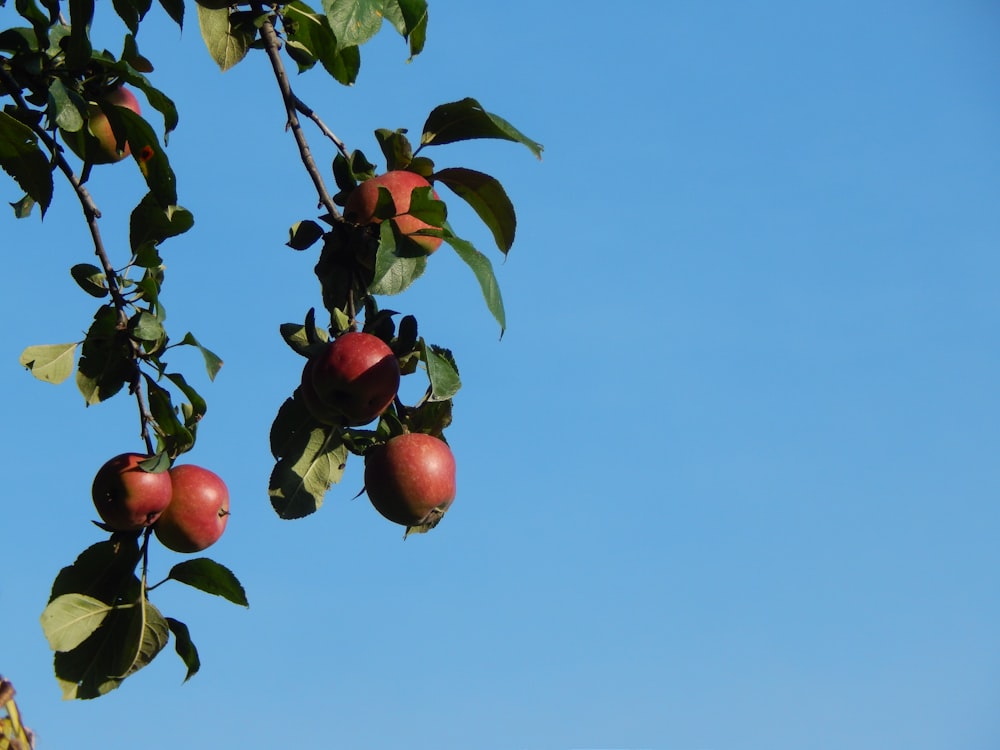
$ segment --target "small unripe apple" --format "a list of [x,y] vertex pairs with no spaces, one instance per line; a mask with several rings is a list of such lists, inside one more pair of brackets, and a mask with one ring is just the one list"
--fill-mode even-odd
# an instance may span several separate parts
[[[303,369],[312,371],[310,380],[317,400],[323,410],[330,410],[339,415],[342,424],[352,426],[367,424],[380,415],[392,402],[398,390],[400,379],[399,363],[389,346],[377,336],[362,332],[348,332],[331,341]],[[322,411],[315,415],[319,419],[332,412]],[[302,392],[308,406],[311,395]]]
[[437,523],[450,506],[456,495],[456,464],[449,446],[437,437],[420,433],[408,433],[391,438],[388,442],[369,450],[365,455],[365,489],[371,502],[378,512],[390,521],[409,527]]
[[[431,187],[430,183],[422,176],[407,170],[393,170],[365,181],[352,191],[345,205],[344,216],[347,221],[360,225],[381,223],[381,219],[375,215],[379,194],[379,187],[385,187],[391,194],[396,211],[395,221],[401,233],[408,236],[429,254],[437,250],[443,239],[438,237],[415,235],[414,233],[422,229],[439,229],[409,214],[412,190],[419,187]],[[439,197],[435,190],[432,195],[435,199]]]
[[154,524],[170,503],[172,494],[171,477],[167,471],[154,473],[146,471],[138,465],[149,456],[133,453],[123,453],[107,461],[96,473],[92,486],[92,496],[95,507],[103,522],[115,531],[135,531]]
[[185,464],[171,468],[172,495],[170,503],[153,528],[158,540],[169,549],[183,553],[191,553],[203,550],[215,543],[221,536],[227,525],[230,505],[228,489],[222,479],[212,471],[195,465]]

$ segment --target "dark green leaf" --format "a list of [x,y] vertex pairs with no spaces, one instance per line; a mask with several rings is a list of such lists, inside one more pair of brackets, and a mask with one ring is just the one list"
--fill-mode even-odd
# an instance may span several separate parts
[[514,241],[516,226],[516,217],[513,205],[500,183],[490,175],[464,168],[450,168],[441,170],[434,175],[435,180],[443,183],[471,206],[491,231],[499,249],[505,253],[510,249]]
[[436,107],[430,114],[425,123],[421,140],[421,145],[438,145],[472,139],[501,139],[521,143],[528,148],[539,158],[543,149],[542,145],[526,137],[503,118],[485,111],[476,99],[467,98]]
[[384,0],[384,16],[408,42],[411,60],[423,50],[426,38],[428,18],[428,12],[426,0]]
[[445,234],[444,239],[456,252],[463,261],[471,268],[479,283],[484,298],[490,311],[500,326],[502,336],[506,326],[505,312],[501,294],[493,269],[492,264],[487,257],[478,251],[472,244],[453,235]]
[[176,180],[164,150],[151,127],[141,116],[124,107],[102,105],[102,110],[106,114],[113,129],[117,129],[119,124],[123,127],[131,150],[131,154],[145,179],[154,200],[162,209],[167,210],[177,205]]
[[220,596],[238,605],[249,606],[244,589],[232,571],[218,563],[208,558],[195,558],[174,565],[167,577],[193,587],[210,594]]
[[10,204],[14,210],[15,217],[19,219],[25,218],[29,216],[36,202],[31,197],[26,195],[16,202]]
[[181,234],[189,230],[194,224],[194,218],[190,211],[175,205],[161,206],[152,193],[147,193],[131,213],[129,231],[130,246],[135,254],[150,246],[155,246],[167,239]]
[[289,231],[289,240],[286,244],[293,249],[301,251],[309,248],[316,242],[323,237],[324,231],[322,227],[316,222],[311,220],[305,220],[293,224]]
[[113,6],[116,12],[131,32],[133,35],[138,32],[140,22],[151,7],[151,0],[113,0]]
[[386,129],[376,129],[375,135],[381,149],[386,158],[387,171],[406,169],[413,157],[412,147],[405,135],[405,128],[394,131]]
[[70,270],[72,277],[83,290],[92,296],[98,298],[102,298],[108,295],[107,280],[106,276],[100,268],[92,264],[84,263],[74,265]]
[[4,111],[0,111],[0,167],[12,177],[21,189],[40,205],[43,215],[47,210],[52,198],[53,186],[50,164],[47,156],[38,146],[35,134],[29,127]]
[[223,364],[223,360],[218,357],[215,353],[201,345],[190,332],[187,332],[179,345],[190,345],[196,347],[202,353],[210,380],[214,380]]
[[[153,71],[153,66],[151,62],[139,53],[138,47],[133,34],[127,34],[125,39],[121,56],[122,61],[126,62],[131,68],[142,73],[149,73]],[[145,5],[145,9],[142,12],[148,11],[150,4],[149,0],[140,0],[140,5]]]
[[184,4],[183,0],[160,0],[160,4],[168,14],[180,28],[183,28],[184,10]]
[[53,118],[58,128],[64,131],[73,132],[79,131],[84,126],[84,118],[80,108],[84,105],[81,98],[70,91],[60,78],[54,78],[48,89],[49,99],[49,111],[55,113]]
[[110,604],[123,597],[134,587],[138,588],[138,581],[132,573],[141,557],[141,553],[136,536],[128,537],[122,536],[115,539],[96,543],[80,554],[72,565],[62,568],[53,584],[49,601],[66,594],[85,594]]
[[175,642],[175,649],[187,668],[187,672],[184,681],[188,680],[200,670],[200,660],[198,652],[191,638],[189,630],[185,623],[170,617],[166,618],[169,629],[173,633]]
[[94,0],[68,0],[70,19],[70,33],[66,50],[67,63],[74,68],[81,68],[89,63],[92,53],[92,49],[90,41],[90,27],[94,13]]
[[306,4],[297,0],[281,8],[282,21],[287,43],[287,50],[302,70],[311,68],[318,59],[327,71],[339,82],[345,85],[350,85],[355,81],[360,67],[360,55],[356,46],[339,44],[326,16],[316,12]]
[[78,386],[88,405],[99,403],[115,395],[134,375],[136,371],[132,356],[132,349],[126,332],[118,330],[118,313],[112,305],[105,305],[99,309],[82,345],[76,380]]
[[190,429],[194,428],[207,411],[207,405],[203,397],[191,386],[187,382],[183,375],[176,373],[167,373],[166,377],[178,387],[188,400],[190,405],[190,412],[185,421],[186,426]]

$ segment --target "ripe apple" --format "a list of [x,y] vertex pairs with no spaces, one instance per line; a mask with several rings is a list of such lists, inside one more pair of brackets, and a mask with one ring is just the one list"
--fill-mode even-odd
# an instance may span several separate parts
[[[356,224],[378,224],[382,220],[375,215],[379,194],[379,187],[388,188],[398,215],[394,218],[401,234],[408,236],[429,254],[437,250],[443,240],[439,237],[414,235],[418,230],[430,228],[439,229],[409,214],[411,194],[414,189],[420,187],[431,187],[430,183],[423,177],[413,172],[405,170],[393,170],[363,182],[351,193],[345,205],[344,216],[346,220]],[[435,190],[432,194],[436,200],[438,196]]]
[[[333,340],[304,367],[303,380],[311,383],[319,408],[314,414],[320,420],[332,414],[337,414],[342,424],[352,426],[367,424],[380,415],[392,402],[398,390],[400,379],[399,363],[389,346],[377,336],[362,332],[348,332]],[[302,395],[308,406],[311,395],[305,388]]]
[[388,442],[365,453],[365,489],[371,502],[378,512],[390,521],[409,527],[437,523],[450,506],[456,494],[456,464],[449,446],[437,437],[421,433],[408,433],[391,438]]
[[225,530],[229,515],[229,495],[227,487],[220,477],[211,471],[195,465],[187,464],[176,466],[169,471],[172,484],[172,495],[170,503],[152,529],[163,545],[177,552],[191,553],[203,550],[215,543]]
[[171,475],[167,472],[147,472],[139,466],[148,456],[134,453],[123,453],[109,460],[98,470],[92,485],[92,498],[98,513],[105,524],[116,531],[133,531],[141,529],[154,523],[171,502],[172,488]]

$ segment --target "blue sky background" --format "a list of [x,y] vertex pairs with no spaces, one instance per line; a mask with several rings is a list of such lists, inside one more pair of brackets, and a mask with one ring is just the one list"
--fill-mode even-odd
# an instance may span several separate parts
[[[192,461],[214,469],[230,484],[234,516],[211,555],[241,576],[252,605],[248,611],[178,585],[153,592],[160,610],[189,624],[204,666],[185,686],[183,665],[170,651],[100,701],[62,703],[38,620],[55,573],[101,535],[91,524],[90,479],[106,457],[140,446],[133,403],[125,398],[86,410],[72,382],[56,388],[35,381],[16,364],[24,345],[74,340],[87,325],[96,303],[75,287],[66,269],[93,255],[77,203],[64,187],[46,221],[1,219],[7,287],[0,303],[7,443],[0,535],[0,670],[17,684],[21,709],[46,748],[215,747],[737,750],[984,750],[1000,747],[999,399],[1000,256],[1000,11],[993,2],[698,3],[432,2],[427,51],[408,66],[402,41],[388,31],[365,48],[358,86],[348,91],[314,70],[292,84],[348,145],[376,157],[375,127],[419,129],[434,105],[471,95],[547,146],[542,163],[513,143],[442,146],[437,164],[469,166],[498,176],[519,208],[518,240],[498,272],[510,324],[501,343],[469,271],[443,249],[418,285],[386,306],[416,314],[427,339],[454,349],[465,381],[449,436],[459,463],[459,499],[434,533],[406,540],[362,498],[359,460],[314,517],[280,522],[267,501],[268,427],[302,368],[276,331],[320,303],[313,255],[283,248],[291,222],[314,216],[315,196],[284,126],[278,93],[262,53],[221,75],[203,49],[192,7],[182,36],[155,8],[138,41],[158,66],[152,80],[177,101],[182,120],[169,145],[182,204],[196,214],[195,230],[166,244],[168,329],[193,332],[227,362],[211,385],[194,353],[174,356],[210,401]],[[132,163],[96,171],[91,183],[115,257],[124,258],[127,217],[143,188]],[[453,226],[487,251],[491,236],[453,202]],[[118,51],[122,29],[105,11],[97,31]],[[154,579],[180,558],[160,549],[151,562]],[[306,128],[321,165],[334,156],[316,131]],[[20,197],[8,179],[4,200]]]

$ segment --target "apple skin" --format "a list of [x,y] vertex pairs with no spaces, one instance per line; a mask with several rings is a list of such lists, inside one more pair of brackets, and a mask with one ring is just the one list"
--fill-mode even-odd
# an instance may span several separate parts
[[172,490],[171,475],[167,472],[149,473],[137,465],[149,456],[133,453],[123,453],[107,461],[96,473],[92,486],[92,498],[98,513],[106,525],[116,531],[135,531],[154,524],[171,502]]
[[200,552],[213,544],[222,536],[228,522],[230,506],[228,488],[219,476],[207,469],[191,464],[185,464],[171,468],[172,496],[170,503],[152,529],[162,544],[173,551],[184,553]]
[[[392,196],[397,213],[394,219],[401,233],[409,237],[426,251],[428,255],[436,251],[443,241],[440,237],[414,235],[419,229],[439,229],[408,214],[412,190],[419,187],[431,187],[430,183],[420,175],[406,170],[393,170],[365,181],[352,191],[345,205],[344,216],[346,220],[359,225],[376,224],[382,222],[375,214],[379,193],[379,187],[386,187]],[[438,196],[435,190],[432,194],[436,200]]]
[[[88,111],[88,125],[90,133],[94,136],[93,146],[90,150],[90,155],[94,163],[112,163],[120,161],[130,155],[130,148],[128,143],[124,143],[124,148],[120,153],[116,147],[116,138],[107,117],[98,104],[91,102]],[[106,103],[127,108],[136,113],[141,115],[141,109],[138,100],[130,90],[124,87],[118,87],[108,92],[102,100]]]
[[304,367],[303,378],[311,382],[314,394],[308,394],[303,389],[303,397],[308,407],[310,397],[314,395],[322,410],[313,414],[320,420],[333,414],[339,415],[340,423],[351,427],[367,424],[380,415],[392,402],[398,390],[400,379],[399,363],[389,346],[377,336],[362,332],[348,332],[333,340]]
[[388,442],[365,453],[365,489],[372,504],[379,513],[392,522],[409,527],[436,524],[451,505],[456,495],[456,465],[452,451],[445,442],[431,435],[420,433],[408,433],[391,438]]

